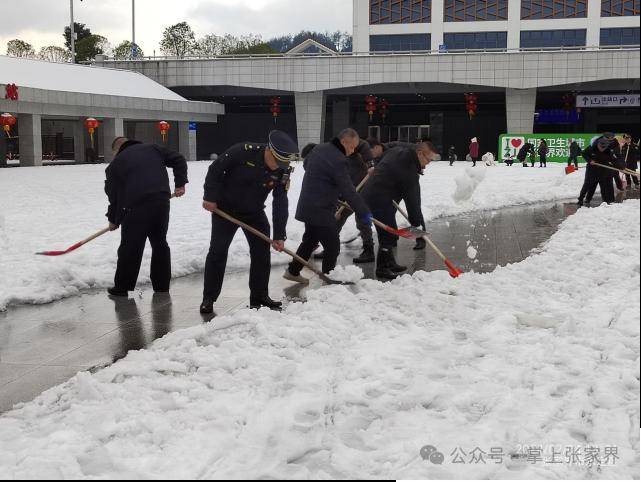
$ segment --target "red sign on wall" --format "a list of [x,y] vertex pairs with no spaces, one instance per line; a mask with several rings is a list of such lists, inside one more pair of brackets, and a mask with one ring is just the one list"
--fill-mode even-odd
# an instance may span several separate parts
[[17,101],[19,98],[19,94],[18,87],[14,84],[7,84],[5,87],[5,99]]

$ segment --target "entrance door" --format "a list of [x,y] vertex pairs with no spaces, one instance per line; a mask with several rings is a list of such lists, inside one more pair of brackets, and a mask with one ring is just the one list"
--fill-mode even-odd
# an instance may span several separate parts
[[373,138],[377,139],[380,143],[381,139],[381,130],[380,126],[369,126],[368,129],[368,138]]

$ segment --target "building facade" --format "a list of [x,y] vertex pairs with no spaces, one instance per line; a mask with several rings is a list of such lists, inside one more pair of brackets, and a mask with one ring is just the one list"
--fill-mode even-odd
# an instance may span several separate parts
[[641,12],[641,0],[354,0],[354,51],[359,52],[432,50],[509,49],[575,47],[626,46],[639,45],[639,16]]

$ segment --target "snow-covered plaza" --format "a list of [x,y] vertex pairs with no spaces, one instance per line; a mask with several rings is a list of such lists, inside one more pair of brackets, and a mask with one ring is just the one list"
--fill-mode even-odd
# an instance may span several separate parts
[[[638,198],[618,204],[581,209],[565,220],[553,236],[524,260],[483,273],[470,271],[454,280],[444,270],[413,273],[386,284],[365,278],[352,287],[312,285],[304,302],[289,302],[282,313],[238,309],[199,326],[178,330],[103,369],[83,373],[0,416],[0,478],[198,478],[559,479],[639,479],[639,433],[640,211]],[[5,169],[0,177],[0,307],[10,315],[17,305],[48,303],[112,285],[119,235],[110,233],[64,258],[34,257],[42,249],[62,249],[105,226],[104,166]],[[584,179],[580,172],[566,176],[562,166],[552,165],[546,169],[498,166],[492,167],[434,163],[421,180],[423,209],[428,223],[444,217],[576,198]],[[210,219],[201,207],[203,181],[209,162],[190,163],[187,196],[173,201],[169,239],[174,277],[202,272],[209,243]],[[304,226],[293,219],[303,175],[302,165],[292,177],[287,245],[298,245]],[[230,251],[229,271],[244,272],[249,266],[247,243],[239,233]],[[481,257],[483,245],[471,245],[458,259]],[[149,259],[145,257],[140,283],[149,282]],[[342,235],[345,240],[357,232],[351,220]],[[272,263],[283,266],[289,258],[278,253]],[[199,315],[175,311],[176,319]]]

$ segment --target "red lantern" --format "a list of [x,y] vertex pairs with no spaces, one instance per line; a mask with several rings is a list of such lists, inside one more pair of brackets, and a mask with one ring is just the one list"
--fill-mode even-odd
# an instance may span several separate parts
[[374,113],[376,112],[377,108],[377,98],[373,95],[368,95],[365,100],[366,104],[366,111],[368,112],[370,121],[372,121]]
[[270,99],[270,111],[272,114],[274,119],[274,123],[276,123],[277,119],[281,112],[281,98],[276,96]]
[[14,84],[7,84],[5,87],[5,99],[8,100],[17,101],[19,98],[19,92],[18,87]]
[[16,119],[12,114],[8,113],[4,113],[0,115],[0,125],[2,125],[3,129],[5,132],[8,138],[11,138],[10,129],[15,125],[17,120]]
[[386,99],[382,99],[380,103],[379,110],[381,116],[383,120],[384,122],[386,118],[388,113],[390,104],[389,103]]
[[168,133],[170,129],[171,125],[167,122],[163,120],[158,122],[157,127],[159,131],[161,134],[163,142],[166,142]]
[[477,114],[478,108],[477,100],[478,102],[478,98],[475,94],[471,93],[469,94],[465,94],[466,102],[466,109],[471,121]]
[[86,119],[84,123],[90,135],[90,136],[92,147],[94,146],[94,136],[93,136],[95,131],[99,126],[99,121],[94,118],[90,118],[92,117]]

